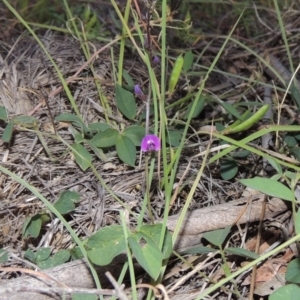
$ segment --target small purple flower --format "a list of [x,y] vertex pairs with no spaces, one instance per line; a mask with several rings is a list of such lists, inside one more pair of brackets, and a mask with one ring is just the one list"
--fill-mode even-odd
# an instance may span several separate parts
[[136,84],[134,87],[134,92],[135,96],[142,100],[142,101],[146,101],[147,99],[147,95],[144,94],[139,84]]
[[144,95],[144,93],[143,93],[139,84],[136,84],[134,87],[134,91],[135,95],[139,97],[143,97]]
[[152,152],[159,151],[161,147],[161,143],[159,137],[153,134],[147,134],[143,139],[141,143],[141,150],[144,152]]
[[159,64],[160,62],[160,61],[159,57],[155,55],[155,56],[152,57],[152,65],[155,66]]

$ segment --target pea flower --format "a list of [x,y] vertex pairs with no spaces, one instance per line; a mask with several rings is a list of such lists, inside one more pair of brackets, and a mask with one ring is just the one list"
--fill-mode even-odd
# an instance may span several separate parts
[[139,84],[136,84],[134,87],[134,91],[135,95],[139,97],[143,97],[144,95],[144,93],[143,93]]
[[155,66],[159,64],[160,62],[160,61],[159,57],[155,55],[155,56],[152,57],[152,65]]
[[159,137],[153,134],[147,134],[143,139],[141,143],[141,150],[144,152],[150,152],[159,151],[161,147],[161,143]]
[[137,85],[134,85],[134,92],[135,96],[142,100],[142,101],[146,101],[147,99],[147,95],[144,94],[139,84],[135,84]]

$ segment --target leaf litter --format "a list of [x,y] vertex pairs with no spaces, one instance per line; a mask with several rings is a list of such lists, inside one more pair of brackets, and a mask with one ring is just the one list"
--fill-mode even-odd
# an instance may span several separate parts
[[[62,191],[69,190],[80,193],[80,201],[68,216],[70,224],[81,238],[86,238],[102,227],[118,223],[118,210],[124,209],[108,192],[101,196],[94,175],[90,170],[83,171],[79,168],[71,154],[62,143],[44,135],[46,143],[55,160],[50,160],[34,131],[19,129],[14,129],[12,142],[8,145],[0,141],[1,153],[1,164],[22,178],[40,191],[51,203],[55,203]],[[0,50],[1,75],[0,88],[1,94],[0,105],[5,107],[10,117],[32,113],[39,123],[39,130],[45,133],[51,132],[51,120],[40,91],[52,96],[47,99],[53,117],[63,113],[73,113],[64,91],[53,93],[62,85],[52,65],[33,39],[27,36],[19,39],[15,42],[7,41],[6,50],[3,46]],[[8,247],[15,255],[19,250],[34,249],[50,246],[55,252],[61,249],[71,249],[74,245],[67,231],[53,220],[43,230],[38,239],[29,239],[25,241],[22,237],[22,230],[26,217],[36,215],[44,211],[44,205],[20,185],[4,174],[0,174],[1,202],[0,212],[1,218],[0,244],[3,248]],[[233,40],[228,46],[219,63],[219,68],[208,80],[206,89],[232,105],[242,97],[258,99],[263,91],[263,86],[269,84],[263,74],[264,68],[256,56],[242,48],[238,49]],[[93,164],[107,186],[133,211],[139,213],[143,197],[144,181],[144,170],[130,167],[120,162],[113,150],[104,154],[105,160],[94,159]],[[202,181],[198,185],[190,209],[212,206],[232,200],[238,199],[243,192],[243,187],[234,181],[225,181],[220,178],[218,162],[208,166]],[[183,299],[187,292],[192,295],[195,290],[208,284],[198,273],[189,274],[191,265],[204,272],[213,279],[223,277],[225,273],[221,267],[221,261],[218,256],[210,262],[202,263],[192,256],[191,263],[172,258],[169,265],[170,275],[166,275],[165,286],[171,288],[182,275],[188,275],[186,281],[178,286],[177,297],[181,292]],[[85,62],[79,42],[68,36],[60,36],[50,31],[41,36],[42,41],[62,72],[64,78],[71,78]],[[87,66],[69,85],[85,123],[106,122],[104,113],[105,109],[100,105],[95,81]],[[101,53],[93,62],[98,81],[113,110],[110,116],[128,125],[128,120],[122,118],[114,104],[115,83],[109,49]],[[203,162],[199,157],[189,170],[182,188],[171,210],[171,215],[180,212],[195,177]],[[212,62],[212,57],[220,48],[222,41],[208,37],[193,46],[197,54],[206,46],[207,51],[201,59],[202,65],[195,65],[194,70],[206,68]],[[215,101],[205,106],[200,118],[194,119],[193,125],[197,130],[224,112],[224,108]],[[155,171],[152,189],[152,203],[157,219],[163,215],[164,198],[158,187],[159,179],[163,174],[156,174],[160,168]],[[137,82],[148,77],[143,64],[129,56],[124,62],[124,67]],[[200,152],[194,140],[190,140],[184,151],[176,177],[179,183],[187,167],[189,158]],[[278,40],[269,38],[265,43],[266,50],[275,53],[282,65],[287,65],[286,56]],[[254,156],[239,162],[244,177],[254,172],[258,174],[261,167],[256,165],[256,160]],[[56,130],[70,146],[74,142],[69,123],[55,122]],[[257,282],[266,282],[275,274],[265,263],[257,272]],[[284,267],[295,253],[287,252],[280,258],[274,257],[268,264],[282,260],[276,270],[283,273]],[[296,14],[289,10],[284,17],[290,16],[289,22],[290,30],[297,27]],[[284,115],[295,122],[299,121],[297,116],[287,108]],[[250,224],[247,229],[250,237],[256,235],[256,224]],[[172,105],[182,95],[177,89],[168,104]],[[241,242],[237,231],[229,244],[237,245]],[[295,36],[291,40],[291,52],[295,54],[297,40]],[[6,266],[24,266],[16,260],[11,260]],[[202,138],[200,151],[205,150],[208,139]],[[227,299],[223,290],[214,296],[218,299]],[[91,47],[98,49],[102,47],[102,43],[96,42]],[[233,270],[239,267],[232,262],[227,265]],[[237,284],[245,285],[245,278],[240,278]],[[255,41],[247,40],[248,47],[253,47]],[[191,76],[191,83],[197,82],[197,76]],[[278,62],[273,59],[274,68],[278,70]],[[176,110],[170,109],[168,113],[171,117]],[[3,279],[11,279],[11,275],[4,275]],[[136,221],[130,218],[129,222],[132,226]],[[279,89],[277,93],[282,96],[284,91]],[[254,166],[251,171],[246,165]],[[273,78],[268,69],[266,73]],[[271,20],[275,16],[270,12]],[[140,110],[143,103],[138,103]]]

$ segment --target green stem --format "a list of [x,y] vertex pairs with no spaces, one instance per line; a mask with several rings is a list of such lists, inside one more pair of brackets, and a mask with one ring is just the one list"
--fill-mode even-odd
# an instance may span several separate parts
[[146,155],[145,162],[145,169],[146,187],[146,193],[148,209],[149,217],[151,221],[152,225],[155,222],[154,217],[152,213],[151,203],[150,196],[150,189],[151,181],[149,179],[149,171],[148,169],[149,157],[150,156]]

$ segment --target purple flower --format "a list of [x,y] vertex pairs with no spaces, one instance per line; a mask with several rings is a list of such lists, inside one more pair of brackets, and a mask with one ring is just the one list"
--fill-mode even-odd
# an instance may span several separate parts
[[134,92],[135,96],[142,100],[142,101],[146,101],[147,99],[147,95],[145,95],[141,89],[140,85],[138,84],[137,83],[134,87]]
[[136,84],[134,87],[134,91],[135,95],[139,97],[143,97],[144,95],[144,93],[143,93],[139,84]]
[[159,137],[153,134],[147,134],[143,139],[141,143],[141,150],[144,152],[150,152],[159,151],[161,147],[161,143]]
[[155,55],[155,56],[152,57],[152,65],[155,66],[159,64],[160,62],[160,61],[159,57]]

